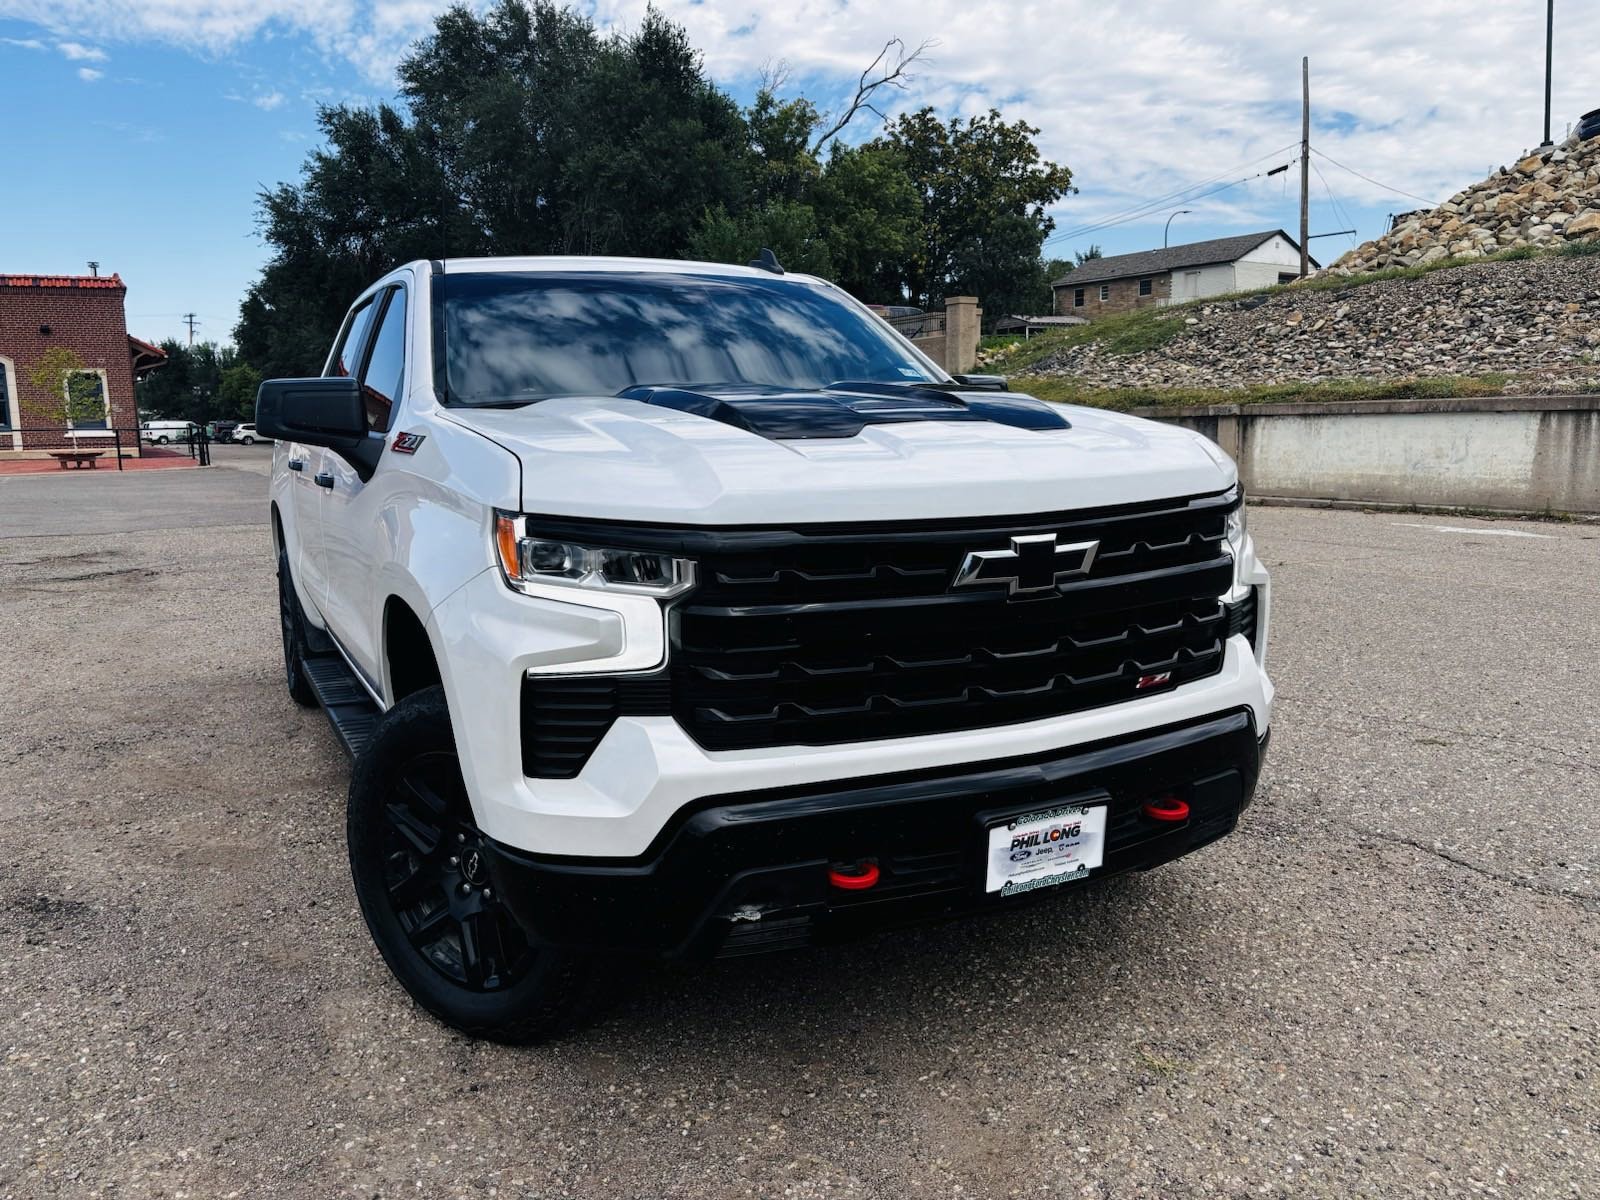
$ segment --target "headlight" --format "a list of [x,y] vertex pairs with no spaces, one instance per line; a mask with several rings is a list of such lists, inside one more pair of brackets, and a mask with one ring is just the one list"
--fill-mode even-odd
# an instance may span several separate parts
[[503,575],[510,587],[527,592],[532,584],[549,584],[602,591],[649,595],[664,598],[680,594],[694,585],[694,562],[659,552],[594,546],[526,534],[526,517],[497,512],[495,542]]
[[1236,508],[1228,514],[1226,525],[1226,540],[1236,564],[1242,563],[1247,535],[1247,519],[1244,493],[1242,487],[1239,490],[1239,502]]

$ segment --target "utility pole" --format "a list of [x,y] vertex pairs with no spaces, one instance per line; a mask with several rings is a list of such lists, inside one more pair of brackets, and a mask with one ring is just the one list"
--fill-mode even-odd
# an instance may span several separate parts
[[182,320],[188,326],[188,345],[191,350],[194,343],[194,333],[196,325],[199,323],[194,312],[183,314]]
[[98,277],[100,263],[95,260],[88,260],[87,265],[90,270],[92,277]]
[[1542,149],[1552,146],[1551,131],[1551,96],[1553,49],[1553,8],[1554,0],[1547,0],[1547,27],[1544,105],[1544,131]]
[[1300,277],[1309,275],[1309,165],[1310,105],[1309,82],[1309,56],[1302,58],[1302,74],[1303,90],[1300,189]]

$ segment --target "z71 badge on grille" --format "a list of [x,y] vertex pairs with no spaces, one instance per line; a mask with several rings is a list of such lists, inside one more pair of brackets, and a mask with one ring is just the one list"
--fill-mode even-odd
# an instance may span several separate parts
[[1058,579],[1088,575],[1099,546],[1099,541],[1058,544],[1054,533],[1012,536],[1009,549],[969,552],[955,578],[952,587],[1007,583],[1010,595],[1052,589]]

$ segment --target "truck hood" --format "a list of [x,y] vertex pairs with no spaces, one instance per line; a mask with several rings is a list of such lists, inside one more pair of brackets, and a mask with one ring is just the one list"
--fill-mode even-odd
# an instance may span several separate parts
[[1054,512],[1210,493],[1225,489],[1237,479],[1233,464],[1212,442],[1186,429],[1095,409],[1050,405],[1066,422],[1058,428],[1025,427],[988,419],[921,419],[903,413],[890,423],[866,423],[850,436],[771,436],[736,418],[708,416],[631,397],[561,397],[513,409],[453,407],[444,416],[500,444],[522,462],[521,511],[574,517],[720,526],[924,519]]

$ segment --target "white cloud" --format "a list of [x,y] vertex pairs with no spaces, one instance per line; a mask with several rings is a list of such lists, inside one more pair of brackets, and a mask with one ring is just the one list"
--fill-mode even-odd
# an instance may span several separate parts
[[5,37],[0,39],[0,44],[5,44],[25,49],[39,51],[46,49],[45,43],[38,39],[21,39]]
[[[774,58],[786,59],[798,84],[825,106],[840,103],[859,70],[891,35],[912,43],[934,37],[940,44],[908,92],[893,99],[900,109],[928,103],[947,113],[979,113],[992,104],[1041,128],[1039,143],[1046,156],[1071,166],[1081,191],[1060,206],[1060,229],[1084,225],[1213,176],[1222,184],[1281,160],[1271,153],[1299,139],[1300,57],[1311,55],[1315,144],[1329,156],[1395,188],[1440,200],[1540,140],[1544,5],[1480,4],[1467,13],[1459,0],[1418,0],[1377,8],[1364,0],[1251,0],[1228,4],[1143,0],[1139,4],[1075,0],[1010,5],[924,0],[916,5],[809,0],[753,5],[747,0],[657,0],[658,6],[686,26],[716,79],[749,82]],[[411,40],[427,31],[448,0],[39,0],[0,0],[0,16],[28,20],[61,38],[163,42],[215,54],[235,50],[255,39],[301,36],[330,57],[354,64],[378,95],[392,86],[394,65]],[[1596,100],[1589,82],[1600,74],[1600,5],[1564,5],[1556,13],[1555,135]],[[1192,220],[1249,222],[1285,210],[1280,176],[1177,205],[1198,210]],[[1400,210],[1416,204],[1318,159],[1322,173],[1343,202]],[[647,0],[590,0],[601,23],[636,26]]]
[[61,41],[56,44],[57,50],[69,60],[76,61],[102,62],[107,60],[107,55],[103,50],[72,41]]
[[80,79],[86,82],[93,82],[97,81],[103,77],[103,72],[93,68],[83,67],[78,69],[77,74]]
[[251,102],[256,106],[264,111],[271,111],[280,107],[286,101],[283,93],[275,91],[265,93],[256,95]]

